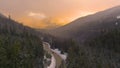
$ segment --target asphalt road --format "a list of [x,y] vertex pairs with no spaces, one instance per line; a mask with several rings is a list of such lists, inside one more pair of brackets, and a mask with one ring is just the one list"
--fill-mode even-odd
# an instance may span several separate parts
[[56,53],[52,51],[48,43],[47,42],[43,42],[44,50],[49,51],[47,52],[51,54],[55,57],[56,63],[56,67],[54,68],[60,68],[60,66],[62,62],[62,58]]

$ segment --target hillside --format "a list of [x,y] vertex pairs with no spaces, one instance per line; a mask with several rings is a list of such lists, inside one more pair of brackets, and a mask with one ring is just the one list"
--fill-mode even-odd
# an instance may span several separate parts
[[[120,14],[120,6],[116,6],[118,7],[115,7],[99,12],[92,15],[89,15],[78,19],[72,22],[71,23],[56,29],[49,31],[48,32],[52,35],[59,38],[70,38],[79,40],[79,42],[85,42],[83,41],[90,39],[88,38],[92,38],[98,35],[103,31],[108,31],[114,28],[118,27],[119,29],[120,25],[119,26],[120,21],[118,18],[117,20],[117,16],[119,16]],[[118,22],[117,26],[116,23],[116,22]]]
[[5,19],[5,16],[4,15],[0,13],[0,17],[4,17]]
[[15,21],[10,18],[7,18],[0,15],[0,68],[43,68],[43,57],[44,55],[42,43],[40,39],[37,34],[37,32],[30,28],[26,26],[21,25],[23,24],[17,24],[19,23]]
[[80,18],[72,22],[71,23],[59,28],[49,31],[49,35],[50,34],[54,37],[50,38],[52,39],[51,46],[53,48],[58,48],[64,52],[67,52],[68,54],[67,61],[66,59],[66,64],[67,68],[120,68],[120,11],[120,6],[117,6],[104,11],[99,12],[95,14]]

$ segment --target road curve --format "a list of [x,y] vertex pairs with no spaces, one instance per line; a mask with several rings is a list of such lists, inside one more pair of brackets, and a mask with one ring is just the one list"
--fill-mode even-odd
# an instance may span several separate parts
[[56,61],[55,65],[56,63],[55,68],[59,68],[62,62],[62,58],[56,53],[51,50],[49,43],[45,42],[43,42],[44,50],[48,51],[51,55],[53,55]]

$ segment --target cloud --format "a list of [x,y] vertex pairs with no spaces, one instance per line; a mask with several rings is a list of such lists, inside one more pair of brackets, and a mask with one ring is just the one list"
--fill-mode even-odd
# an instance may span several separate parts
[[45,19],[47,16],[45,14],[41,13],[30,12],[29,11],[28,16],[39,19]]
[[0,0],[0,13],[4,13],[6,15],[11,14],[12,16],[15,20],[23,22],[25,24],[39,28],[40,25],[40,28],[45,27],[49,28],[48,27],[48,26],[53,27],[57,26],[55,25],[60,25],[64,24],[63,25],[68,23],[82,16],[104,10],[111,7],[118,5],[120,5],[120,0]]

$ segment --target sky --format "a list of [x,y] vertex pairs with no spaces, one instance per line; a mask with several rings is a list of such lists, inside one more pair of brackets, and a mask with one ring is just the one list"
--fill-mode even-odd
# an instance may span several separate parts
[[25,25],[35,28],[46,29],[56,28],[57,27],[62,26],[69,23],[74,20],[80,17],[95,13],[115,6],[120,5],[120,0],[0,0],[0,13],[1,13],[7,16],[10,15],[11,15],[11,16],[14,20],[19,21],[19,22],[24,24]]

